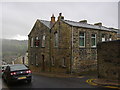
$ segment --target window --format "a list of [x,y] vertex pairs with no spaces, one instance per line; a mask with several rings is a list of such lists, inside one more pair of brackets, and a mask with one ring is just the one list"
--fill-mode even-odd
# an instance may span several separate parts
[[52,66],[56,65],[55,64],[55,61],[53,56],[51,62]]
[[32,36],[31,40],[31,44],[30,44],[32,48],[33,46],[33,41],[34,43],[33,39],[34,40]]
[[57,32],[54,34],[55,38],[55,47],[58,47],[58,33]]
[[45,38],[46,38],[44,34],[42,37],[42,47],[45,47]]
[[105,34],[102,34],[102,41],[105,41]]
[[112,41],[112,35],[109,35],[109,41]]
[[11,71],[20,70],[29,69],[24,65],[14,65],[10,66]]
[[34,61],[33,63],[34,57],[33,53],[31,53],[30,56],[30,64],[33,65]]
[[36,53],[35,56],[35,65],[38,65],[38,59],[37,61],[38,57]]
[[91,37],[91,45],[92,47],[96,47],[96,34],[92,34]]
[[85,33],[84,32],[80,32],[79,35],[79,46],[81,47],[85,47]]
[[65,67],[66,67],[66,61],[64,57],[62,61],[62,66]]
[[37,47],[39,46],[39,38],[37,37],[36,36],[34,44],[36,48]]

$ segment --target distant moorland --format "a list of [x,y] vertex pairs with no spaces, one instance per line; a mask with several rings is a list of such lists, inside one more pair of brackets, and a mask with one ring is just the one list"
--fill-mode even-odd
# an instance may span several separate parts
[[27,50],[28,41],[26,40],[20,40],[22,41],[17,40],[3,39],[2,40],[2,60],[3,60],[8,63],[12,63],[10,62],[15,59],[15,58],[25,54]]

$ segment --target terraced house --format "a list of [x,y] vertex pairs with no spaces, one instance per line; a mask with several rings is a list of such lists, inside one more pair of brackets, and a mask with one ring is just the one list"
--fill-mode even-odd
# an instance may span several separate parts
[[96,69],[97,55],[97,51],[96,46],[98,42],[116,40],[117,38],[117,32],[118,30],[113,28],[109,28],[101,25],[103,24],[101,23],[97,23],[93,25],[87,23],[87,20],[83,20],[78,22],[75,21],[65,20],[61,13],[60,13],[57,20],[55,22],[55,18],[52,14],[51,21],[39,20],[37,20],[29,35],[28,34],[29,40],[28,52],[29,64],[30,68],[35,72],[39,72],[44,71],[48,72],[67,73],[79,73],[85,71],[94,70]]

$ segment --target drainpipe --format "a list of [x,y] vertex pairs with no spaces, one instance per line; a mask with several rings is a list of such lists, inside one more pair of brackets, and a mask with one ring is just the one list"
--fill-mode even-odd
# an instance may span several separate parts
[[71,54],[70,67],[70,72],[72,75],[72,71],[73,59],[73,25],[71,29],[72,30],[71,37]]
[[49,37],[50,35],[49,42],[49,59],[50,59],[49,63],[50,67],[49,68],[51,73],[51,28],[50,30],[50,34]]

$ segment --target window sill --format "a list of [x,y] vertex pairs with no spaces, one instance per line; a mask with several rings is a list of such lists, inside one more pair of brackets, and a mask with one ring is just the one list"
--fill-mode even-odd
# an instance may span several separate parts
[[62,65],[62,68],[66,68],[66,66]]
[[91,46],[91,48],[96,48],[96,46]]
[[79,46],[79,48],[87,48],[84,46]]

